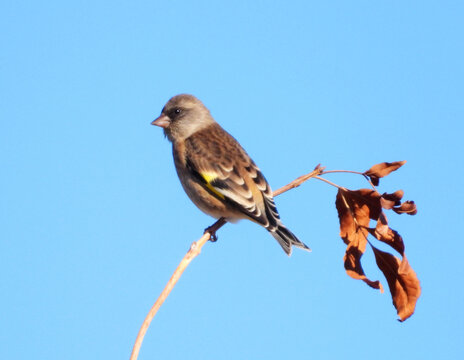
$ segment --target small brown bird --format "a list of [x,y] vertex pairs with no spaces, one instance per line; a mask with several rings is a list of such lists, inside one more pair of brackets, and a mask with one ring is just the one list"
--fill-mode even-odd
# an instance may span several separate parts
[[217,123],[202,102],[192,95],[182,94],[173,97],[168,101],[162,110],[161,115],[151,124],[162,127],[166,136],[173,143],[173,155],[176,169],[184,190],[196,206],[205,213],[217,219],[222,217],[231,222],[235,222],[241,219],[248,219],[264,227],[279,243],[289,256],[292,250],[292,245],[310,251],[310,249],[282,224],[273,199],[271,188],[258,168],[238,142]]

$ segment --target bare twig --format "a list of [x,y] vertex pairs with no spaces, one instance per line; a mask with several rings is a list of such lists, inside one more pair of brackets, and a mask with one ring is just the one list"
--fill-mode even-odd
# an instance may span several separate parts
[[274,197],[279,195],[291,189],[295,188],[299,186],[304,182],[311,178],[316,176],[321,175],[325,167],[321,167],[320,165],[321,164],[317,165],[313,171],[305,175],[303,175],[299,177],[290,183],[280,188],[273,192]]
[[364,173],[355,171],[347,170],[331,170],[327,171],[323,171],[320,175],[330,174],[331,173],[350,173],[354,174],[363,175],[364,177]]
[[345,170],[332,170],[328,171],[324,171],[319,174],[320,175],[322,175],[334,173],[349,173],[353,174],[362,175],[369,183],[374,190],[377,191],[376,187],[374,185],[368,176],[364,173],[355,171]]
[[367,175],[363,174],[363,175],[369,183],[375,192],[376,190],[377,192],[377,189],[375,185],[373,184],[371,180]]
[[153,318],[175,285],[186,268],[190,263],[201,251],[202,246],[210,239],[210,233],[206,233],[197,241],[192,243],[189,250],[182,260],[165,287],[145,318],[137,336],[130,359],[133,360],[137,359],[142,342],[146,332]]
[[[163,303],[172,290],[184,271],[193,259],[200,253],[202,248],[208,240],[212,238],[219,229],[227,222],[222,218],[206,229],[202,237],[198,240],[192,243],[190,248],[174,272],[167,284],[147,315],[139,331],[131,355],[130,360],[137,360],[140,349],[142,343],[147,330],[152,320]],[[318,164],[313,171],[305,175],[299,177],[290,183],[280,188],[273,192],[273,196],[277,196],[291,189],[298,187],[304,182],[313,177],[318,177],[323,171],[325,169]]]
[[336,184],[330,181],[319,176],[314,176],[314,178],[315,178],[322,181],[327,183],[339,189],[344,190],[346,191],[347,189]]

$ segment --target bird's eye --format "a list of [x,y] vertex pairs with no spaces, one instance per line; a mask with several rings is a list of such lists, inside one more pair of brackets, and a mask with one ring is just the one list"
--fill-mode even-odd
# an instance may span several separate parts
[[182,110],[178,108],[177,109],[176,108],[174,112],[176,113],[174,114],[180,114]]

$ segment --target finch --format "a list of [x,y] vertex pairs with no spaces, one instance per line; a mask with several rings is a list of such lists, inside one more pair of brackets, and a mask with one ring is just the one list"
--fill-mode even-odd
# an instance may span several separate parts
[[282,223],[273,199],[271,188],[257,166],[237,141],[217,123],[202,102],[192,95],[181,94],[171,98],[163,108],[160,116],[150,124],[163,128],[165,135],[172,144],[174,162],[179,179],[185,191],[194,204],[205,213],[217,219],[224,218],[230,222],[235,222],[241,219],[248,219],[264,227],[278,242],[286,253],[290,256],[293,246],[310,251],[309,247],[304,244],[289,230]]

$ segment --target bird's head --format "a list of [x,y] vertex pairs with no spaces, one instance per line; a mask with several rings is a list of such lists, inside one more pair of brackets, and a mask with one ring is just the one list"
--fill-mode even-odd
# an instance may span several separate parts
[[179,141],[188,137],[197,131],[215,122],[214,121],[208,109],[204,106],[202,102],[192,95],[185,94],[181,94],[173,97],[168,101],[162,110],[161,115],[150,124],[164,128],[163,129],[165,134],[171,142]]

